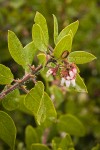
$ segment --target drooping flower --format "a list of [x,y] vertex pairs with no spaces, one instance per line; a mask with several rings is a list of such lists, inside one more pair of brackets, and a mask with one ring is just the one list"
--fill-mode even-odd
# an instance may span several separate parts
[[[61,78],[61,86],[64,86],[65,85],[67,87],[73,86],[74,87],[76,86],[75,78],[76,79],[77,69],[76,69],[76,66],[74,64],[68,64],[66,68],[64,68],[61,71],[62,78]],[[68,68],[67,67],[68,67]]]
[[61,80],[61,86],[64,86],[66,80],[67,79],[63,78]]

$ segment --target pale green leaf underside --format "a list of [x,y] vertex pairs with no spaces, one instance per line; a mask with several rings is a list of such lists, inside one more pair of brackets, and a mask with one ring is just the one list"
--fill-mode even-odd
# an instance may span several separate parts
[[[57,43],[66,35],[68,34],[70,30],[72,31],[73,35],[74,38],[74,36],[77,30],[79,25],[79,21],[78,20],[70,24],[62,30],[58,36],[57,41]],[[73,38],[72,38],[72,39],[73,39]]]
[[60,58],[64,51],[69,51],[70,53],[72,45],[72,40],[70,35],[67,35],[65,36],[59,41],[54,49],[54,57],[58,59],[59,58]]
[[13,77],[14,78],[12,73],[10,69],[10,68],[7,67],[1,64],[0,65],[0,84],[9,84],[13,81]]
[[25,53],[23,49],[23,47],[21,43],[17,37],[14,32],[10,31],[8,31],[8,45],[9,51],[12,57],[18,64],[23,66],[24,69],[26,66],[26,60],[25,62],[26,57]]
[[41,27],[44,37],[45,45],[49,46],[48,45],[49,37],[48,33],[48,29],[46,20],[42,14],[38,12],[37,11],[34,19],[35,23],[39,25]]
[[15,141],[16,135],[16,129],[14,123],[12,119],[9,115],[2,111],[0,111],[0,138],[6,143],[10,146],[11,150],[14,150]]
[[6,110],[11,111],[17,109],[19,105],[19,98],[20,94],[18,89],[15,90],[11,92],[4,98],[2,102],[3,106]]
[[84,136],[85,132],[85,129],[83,125],[80,121],[81,120],[79,120],[74,116],[70,114],[65,114],[67,115],[62,115],[59,119],[58,125],[56,126],[58,126],[58,130],[61,131],[67,132],[68,133],[72,135],[80,136]]
[[27,149],[28,150],[32,149],[31,148],[31,145],[34,143],[38,143],[38,136],[35,129],[30,125],[28,125],[25,130],[25,141]]
[[38,50],[42,51],[46,51],[47,49],[47,43],[45,43],[44,34],[42,30],[40,25],[36,24],[34,24],[32,28],[32,37],[35,45]]
[[57,19],[55,15],[53,15],[54,23],[54,43],[57,44],[56,40],[58,36],[58,23]]
[[42,144],[36,143],[37,144],[33,144],[32,143],[31,150],[48,150],[50,149],[46,146]]
[[76,64],[82,64],[87,63],[95,59],[96,59],[96,57],[90,53],[83,51],[74,51],[76,52],[71,52],[68,57],[68,61],[70,62],[74,62]]

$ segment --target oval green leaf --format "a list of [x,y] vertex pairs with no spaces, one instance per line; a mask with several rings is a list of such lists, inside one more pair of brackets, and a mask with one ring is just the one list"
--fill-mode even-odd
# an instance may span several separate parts
[[85,134],[85,129],[83,125],[80,121],[81,120],[79,120],[74,116],[70,114],[65,114],[67,115],[62,115],[59,119],[57,126],[59,131],[63,131],[68,133],[72,135],[79,136],[84,136]]
[[44,86],[42,82],[38,81],[33,89],[30,90],[30,91],[25,98],[25,106],[28,110],[32,112],[35,117],[38,124],[40,124],[46,120],[46,119],[50,119],[50,120],[55,118],[56,116],[56,112],[55,110],[52,102],[48,95],[45,93],[44,92]]
[[46,146],[42,144],[36,143],[37,144],[33,144],[32,143],[31,150],[48,150],[50,149]]
[[36,47],[35,46],[34,42],[31,42],[25,46],[23,50],[24,52],[25,50],[25,53],[27,56],[25,60],[27,63],[28,64],[30,64],[31,65],[35,55],[37,51]]
[[34,19],[35,23],[39,25],[41,27],[44,37],[45,45],[49,46],[48,45],[49,40],[48,29],[46,20],[42,14],[38,12],[37,11]]
[[49,46],[45,43],[44,36],[43,32],[40,26],[41,25],[35,24],[34,24],[32,28],[32,38],[37,49],[41,51],[46,51],[47,50],[47,46]]
[[71,136],[67,133],[65,137],[63,138],[62,139],[59,145],[59,148],[62,148],[62,150],[67,149],[65,150],[70,150],[68,149],[73,148],[74,145],[72,141]]
[[7,67],[1,64],[0,65],[0,84],[9,84],[13,81],[13,77],[14,78],[12,73],[10,69],[10,68]]
[[72,44],[72,40],[71,35],[67,35],[65,36],[59,41],[54,49],[54,57],[58,59],[59,58],[60,58],[63,52],[66,51],[70,52],[71,50]]
[[0,111],[0,137],[3,141],[9,145],[12,150],[14,150],[15,141],[16,135],[16,128],[12,119],[9,115],[2,111]]
[[8,94],[2,101],[3,106],[6,110],[11,111],[17,109],[19,105],[19,100],[20,94],[18,89],[17,89],[13,91]]
[[26,66],[26,61],[25,60],[27,56],[26,56],[24,51],[23,48],[22,44],[21,43],[15,34],[15,33],[9,30],[8,33],[8,45],[9,51],[12,57],[19,65],[23,66],[24,69]]
[[[72,31],[73,35],[74,38],[74,36],[77,30],[79,25],[79,21],[78,20],[74,22],[69,25],[62,30],[58,36],[57,41],[57,43],[66,35],[68,34],[70,30]],[[73,39],[73,38],[72,38],[72,39]]]
[[95,59],[96,59],[96,57],[90,53],[83,51],[74,51],[76,52],[71,52],[68,57],[68,61],[70,62],[74,62],[76,64],[82,64],[87,63]]
[[28,150],[32,149],[31,148],[31,145],[34,143],[38,143],[38,136],[35,129],[30,125],[28,125],[25,130],[25,141],[27,149]]
[[[26,95],[25,100],[25,106],[28,110],[32,112],[35,117],[38,124],[40,124],[41,120],[43,119],[42,116],[42,115],[44,111],[43,99],[44,101],[43,97],[44,93],[44,86],[42,82],[38,81],[35,86],[35,87],[31,89],[29,93]],[[40,112],[41,109],[41,114]]]

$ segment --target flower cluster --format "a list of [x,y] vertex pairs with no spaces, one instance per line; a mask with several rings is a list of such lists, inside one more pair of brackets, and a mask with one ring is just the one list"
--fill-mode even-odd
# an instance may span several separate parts
[[65,86],[68,87],[69,87],[71,84],[74,88],[76,84],[75,80],[76,78],[77,70],[75,64],[68,64],[64,67],[66,68],[62,70],[61,73],[62,78],[61,79],[61,86],[67,85]]
[[61,81],[61,86],[62,86],[66,85],[64,86],[69,87],[71,84],[74,88],[76,84],[75,80],[76,78],[77,70],[76,65],[73,63],[64,62],[64,64],[60,67],[50,68],[47,72],[46,77],[49,77],[51,75],[56,76],[56,75],[58,71],[59,68],[60,72],[59,70],[60,73]]

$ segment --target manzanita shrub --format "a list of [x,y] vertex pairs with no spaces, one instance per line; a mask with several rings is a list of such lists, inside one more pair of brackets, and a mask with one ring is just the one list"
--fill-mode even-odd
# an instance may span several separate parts
[[[2,101],[2,105],[7,111],[11,111],[18,110],[28,114],[34,117],[37,125],[35,128],[30,125],[27,126],[25,130],[25,145],[18,149],[27,150],[74,150],[74,145],[70,135],[80,137],[85,135],[85,128],[81,121],[75,116],[69,114],[65,114],[61,113],[57,114],[56,109],[60,104],[53,100],[53,96],[51,91],[62,94],[62,102],[63,100],[63,94],[69,91],[73,93],[74,91],[79,92],[87,92],[87,89],[83,79],[82,79],[80,75],[80,71],[77,64],[83,64],[89,62],[97,58],[95,56],[85,51],[72,51],[71,53],[73,39],[79,25],[79,21],[75,21],[66,27],[58,34],[58,24],[57,19],[55,15],[53,15],[54,23],[54,48],[50,45],[49,40],[48,28],[47,25],[46,20],[41,13],[37,12],[34,19],[34,24],[32,28],[32,41],[24,47],[22,45],[20,41],[16,35],[13,31],[8,31],[8,48],[11,55],[14,60],[17,64],[21,65],[25,73],[21,79],[14,79],[14,76],[9,68],[1,64],[0,65],[0,84],[5,86],[3,90],[0,94],[0,100]],[[14,123],[11,117],[4,111],[0,111],[0,138],[13,150],[15,149],[16,133],[16,128]],[[26,82],[33,83],[32,89],[28,89]],[[38,81],[38,75],[42,75],[43,81]],[[94,148],[98,149],[98,145]],[[38,131],[41,130],[41,132]]]

